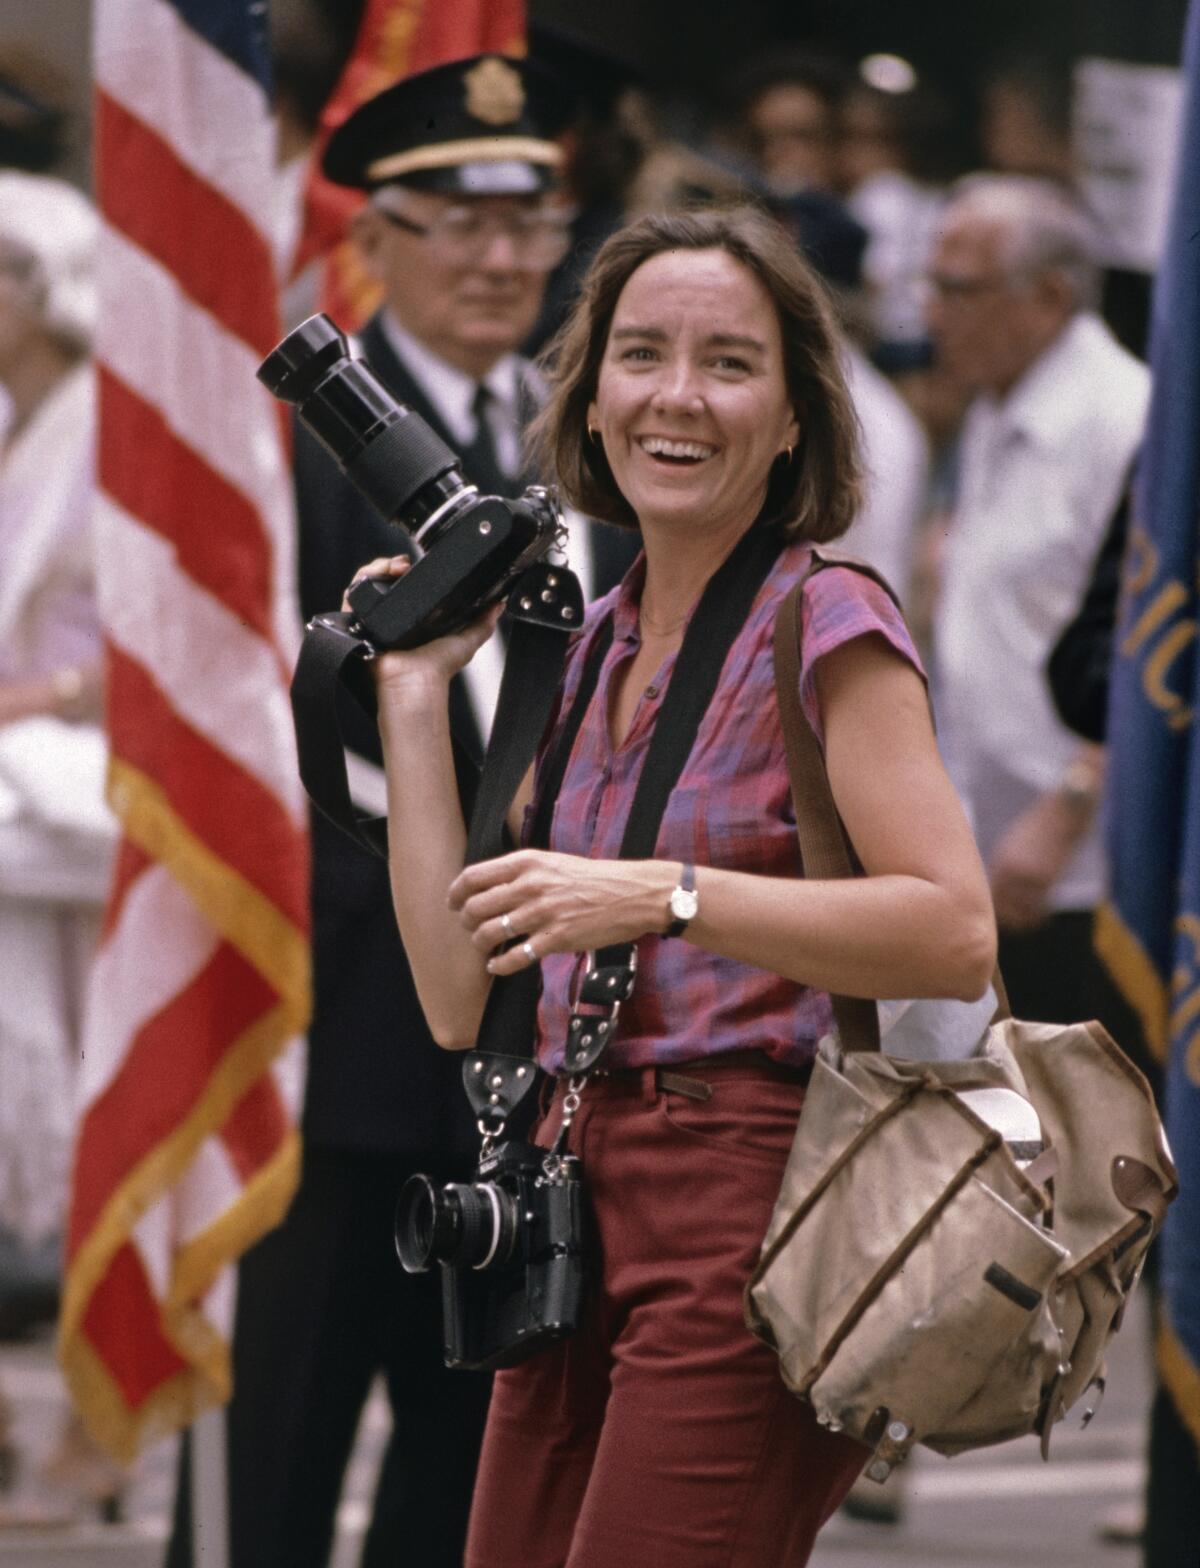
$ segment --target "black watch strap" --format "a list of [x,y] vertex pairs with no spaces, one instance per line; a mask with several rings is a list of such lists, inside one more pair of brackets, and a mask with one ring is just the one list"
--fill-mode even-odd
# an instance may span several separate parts
[[[676,890],[686,893],[695,893],[695,869],[693,863],[683,862],[681,877]],[[663,934],[667,937],[678,937],[683,933],[693,916],[689,914],[685,917],[673,918]]]

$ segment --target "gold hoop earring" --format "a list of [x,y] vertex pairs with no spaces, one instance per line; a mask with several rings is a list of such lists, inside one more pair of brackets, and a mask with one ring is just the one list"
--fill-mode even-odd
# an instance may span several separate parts
[[777,454],[777,460],[782,458],[782,466],[786,467],[790,467],[793,459],[794,451],[794,444],[787,444],[783,452]]
[[593,427],[589,425],[587,431],[588,438],[594,446],[600,444],[598,427]]

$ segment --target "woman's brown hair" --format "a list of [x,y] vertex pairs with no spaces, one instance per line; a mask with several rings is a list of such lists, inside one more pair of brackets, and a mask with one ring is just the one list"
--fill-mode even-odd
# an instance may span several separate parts
[[788,463],[777,462],[770,473],[766,512],[788,535],[824,542],[839,537],[851,524],[861,501],[858,424],[840,366],[833,314],[823,288],[784,229],[756,208],[738,208],[644,216],[610,237],[591,264],[576,305],[541,361],[551,393],[530,431],[530,443],[541,471],[555,478],[569,504],[598,519],[636,528],[638,519],[617,486],[601,446],[587,436],[587,410],[596,393],[602,360],[619,295],[634,272],[650,258],[668,251],[721,249],[755,274],[775,306],[781,330],[786,384],[800,425],[800,442]]

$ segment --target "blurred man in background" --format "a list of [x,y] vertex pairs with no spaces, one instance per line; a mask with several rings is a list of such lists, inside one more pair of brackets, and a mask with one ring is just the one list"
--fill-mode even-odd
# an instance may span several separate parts
[[835,60],[794,49],[774,50],[749,62],[737,75],[732,92],[748,138],[751,155],[769,191],[785,197],[807,189],[830,191],[836,188],[838,111],[847,83],[846,69]]
[[1053,709],[1043,670],[1052,645],[1079,601],[1144,428],[1149,372],[1119,345],[1095,313],[1099,282],[1090,223],[1068,195],[1050,183],[992,175],[965,182],[948,206],[932,261],[930,323],[940,358],[977,390],[963,432],[958,493],[934,624],[941,742],[952,772],[974,817],[977,838],[989,869],[1000,931],[1000,962],[1016,1015],[1053,1022],[1095,1016],[1101,982],[1091,943],[1093,913],[1105,888],[1104,855],[1096,817],[1103,753],[1070,734]]

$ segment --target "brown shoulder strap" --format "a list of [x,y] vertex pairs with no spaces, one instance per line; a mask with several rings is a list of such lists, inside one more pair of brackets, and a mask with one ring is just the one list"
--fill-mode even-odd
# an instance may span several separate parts
[[[775,620],[774,661],[777,698],[783,731],[804,877],[812,879],[841,879],[857,874],[831,791],[820,748],[800,701],[800,612],[804,586],[810,576],[826,563],[815,555],[807,571],[785,597]],[[843,1046],[849,1050],[879,1050],[878,1012],[872,1000],[832,995],[834,1012]]]
[[[815,879],[835,879],[859,874],[830,787],[821,749],[800,701],[801,603],[806,582],[817,572],[831,565],[845,565],[873,579],[899,604],[887,581],[866,563],[849,554],[823,546],[813,553],[809,566],[781,603],[775,624],[774,655],[776,691],[784,738],[804,877]],[[843,1046],[849,1050],[879,1050],[878,1014],[873,1001],[835,995],[831,998]],[[1010,1015],[1005,988],[997,965],[991,980],[997,1000],[993,1023]]]

